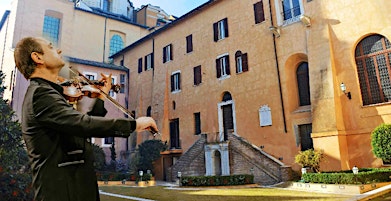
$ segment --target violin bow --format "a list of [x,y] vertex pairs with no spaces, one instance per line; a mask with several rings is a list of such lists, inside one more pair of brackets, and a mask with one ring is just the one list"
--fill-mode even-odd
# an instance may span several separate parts
[[[132,115],[135,115],[115,100],[108,94],[102,90],[98,87],[97,88],[99,91],[101,93],[106,96],[106,97],[110,102],[124,113],[130,117],[131,119],[135,120],[134,116]],[[69,68],[71,72],[79,76],[90,85],[94,86],[95,84],[76,69],[72,69],[72,66],[69,67]],[[150,131],[153,136],[156,137],[157,135],[161,136],[161,134],[152,128],[149,128],[148,131]]]

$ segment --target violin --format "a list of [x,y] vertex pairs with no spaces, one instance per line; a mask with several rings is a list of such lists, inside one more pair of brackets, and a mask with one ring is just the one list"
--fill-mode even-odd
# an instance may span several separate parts
[[[71,79],[73,80],[67,80],[60,83],[58,84],[63,87],[64,91],[63,92],[65,96],[65,97],[69,102],[74,103],[82,99],[83,96],[86,96],[90,98],[98,98],[101,93],[101,91],[97,88],[100,86],[104,86],[105,83],[102,81],[91,81],[92,85],[84,81],[82,81],[75,79]],[[117,84],[111,86],[111,90],[112,90],[116,93],[120,92],[121,86]]]
[[[79,76],[82,80],[80,81],[73,82],[69,82],[74,87],[67,87],[67,91],[65,94],[65,89],[63,93],[67,96],[71,96],[75,98],[85,96],[85,95],[91,98],[97,98],[101,94],[105,95],[105,96],[111,103],[125,114],[131,119],[135,120],[134,114],[127,109],[115,100],[108,94],[98,87],[99,86],[103,86],[105,82],[98,82],[90,80],[88,78],[78,71],[70,66],[69,69],[71,72]],[[149,132],[155,137],[158,135],[162,136],[161,135],[161,134],[155,130],[149,128]],[[113,91],[117,93],[120,89],[120,85],[112,85],[111,88]],[[67,86],[68,82],[66,82],[67,84],[63,84]],[[68,100],[71,102],[69,99]]]

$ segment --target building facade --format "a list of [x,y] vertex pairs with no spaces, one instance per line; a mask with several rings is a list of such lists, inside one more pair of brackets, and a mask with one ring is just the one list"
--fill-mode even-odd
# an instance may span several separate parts
[[[124,0],[81,0],[77,1],[63,0],[40,0],[36,1],[20,0],[13,0],[11,9],[5,13],[1,21],[0,40],[1,69],[6,75],[6,90],[4,97],[9,100],[17,116],[20,117],[23,98],[29,82],[19,73],[15,66],[13,56],[13,50],[16,44],[21,38],[29,36],[42,37],[46,38],[62,50],[62,55],[68,62],[61,72],[61,76],[69,79],[77,77],[77,72],[71,72],[69,67],[81,73],[92,80],[99,80],[102,73],[107,75],[112,74],[113,83],[121,85],[121,89],[118,93],[110,92],[110,97],[120,105],[127,107],[129,71],[121,62],[115,66],[109,56],[149,33],[148,27],[135,23],[135,10],[131,2]],[[118,159],[128,152],[135,149],[134,137],[127,139],[115,138],[115,146]],[[93,139],[94,143],[99,145],[104,149],[108,162],[110,159],[110,147],[113,142],[113,137],[103,139]],[[125,117],[124,113],[107,100],[104,105],[108,110],[107,117]],[[84,96],[76,108],[82,111],[87,111],[92,100]]]
[[[229,0],[213,0],[206,3],[181,17],[172,23],[139,40],[112,56],[116,65],[121,59],[129,69],[130,107],[138,115],[149,112],[156,119],[162,134],[162,140],[168,142],[170,149],[165,153],[169,159],[169,166],[163,161],[160,166],[164,169],[175,164],[181,155],[189,151],[199,139],[201,134],[207,134],[209,145],[205,145],[205,174],[222,174],[232,172],[232,162],[224,147],[229,147],[229,133],[242,137],[271,156],[296,170],[300,168],[294,161],[294,156],[300,151],[309,149],[324,150],[325,158],[321,165],[321,170],[346,170],[354,167],[379,167],[385,164],[374,156],[371,150],[370,135],[373,129],[382,123],[389,123],[391,108],[388,97],[390,66],[389,46],[390,29],[389,25],[390,17],[386,9],[391,3],[385,0],[371,1],[357,1],[349,0],[341,2],[312,0]],[[217,166],[208,162],[218,156]],[[216,147],[215,142],[221,143]]]

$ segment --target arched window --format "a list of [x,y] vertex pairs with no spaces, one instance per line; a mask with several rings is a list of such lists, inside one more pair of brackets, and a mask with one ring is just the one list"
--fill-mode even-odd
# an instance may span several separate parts
[[309,75],[308,68],[308,63],[306,62],[302,62],[298,67],[296,72],[298,88],[299,104],[301,106],[309,105],[311,104],[310,99]]
[[240,73],[248,71],[248,64],[247,57],[247,53],[242,53],[241,51],[237,51],[235,54],[236,68],[236,73]]
[[232,97],[230,93],[229,92],[225,92],[223,96],[222,101],[225,101],[223,102],[227,101],[232,100]]
[[122,39],[119,35],[115,34],[116,35],[113,35],[110,41],[110,56],[116,53],[122,49],[123,49],[124,45],[124,43]]
[[372,35],[365,38],[357,45],[355,52],[355,56],[360,87],[363,105],[367,105],[372,104],[381,103],[390,101],[391,97],[390,69],[391,67],[390,63],[391,61],[391,45],[388,39],[383,36],[376,34],[377,35]]

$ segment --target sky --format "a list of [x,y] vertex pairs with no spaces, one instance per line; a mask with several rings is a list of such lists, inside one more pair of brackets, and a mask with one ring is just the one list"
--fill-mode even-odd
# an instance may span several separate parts
[[[179,17],[183,15],[208,1],[209,0],[131,0],[132,3],[133,1],[133,5],[135,8],[139,8],[143,5],[151,4],[155,6],[158,6],[164,10],[167,14],[172,15]],[[12,0],[0,0],[0,19],[4,13],[5,9],[10,9],[10,4]]]

